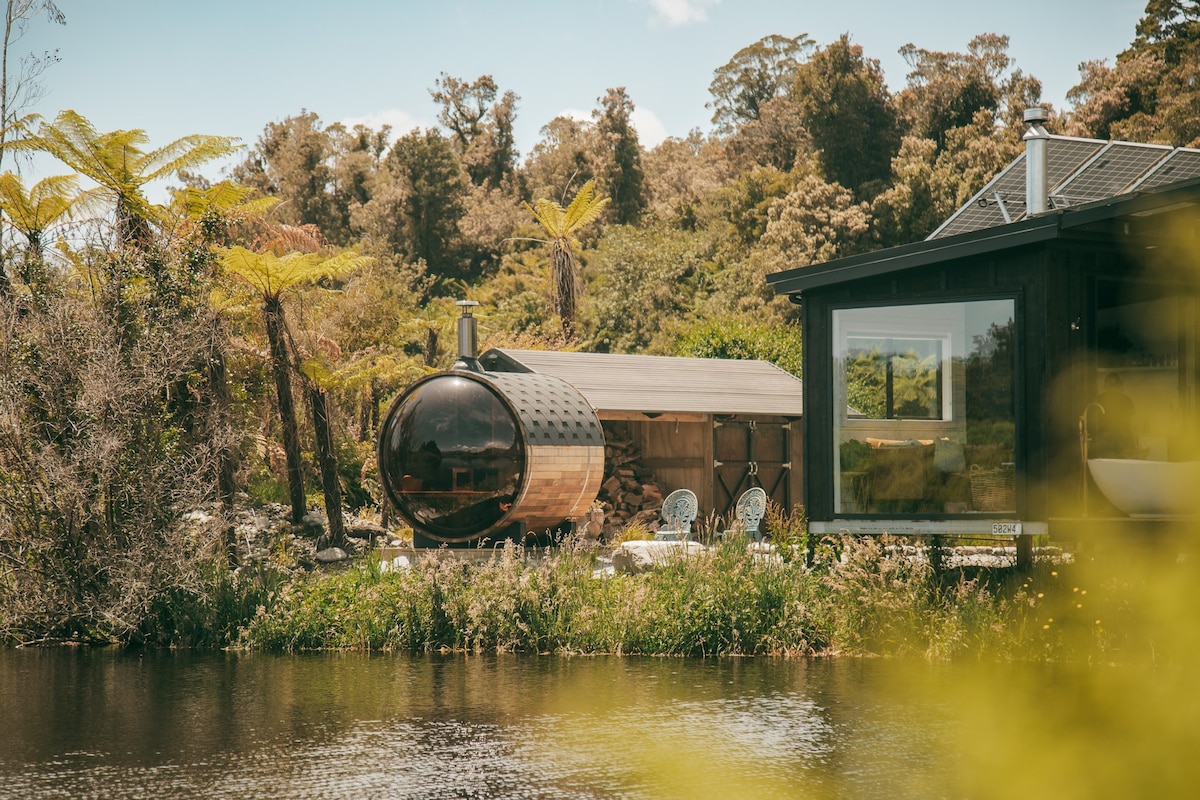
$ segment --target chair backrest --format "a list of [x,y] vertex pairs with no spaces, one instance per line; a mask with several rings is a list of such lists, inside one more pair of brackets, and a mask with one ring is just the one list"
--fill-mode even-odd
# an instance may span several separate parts
[[736,517],[742,524],[748,536],[757,541],[761,539],[761,534],[759,530],[759,526],[765,514],[767,505],[767,499],[765,491],[759,487],[752,487],[742,494],[737,503],[735,509]]
[[698,502],[695,494],[687,489],[679,489],[670,493],[664,501],[661,512],[663,524],[671,530],[680,532],[686,535],[690,535],[690,528],[698,513]]

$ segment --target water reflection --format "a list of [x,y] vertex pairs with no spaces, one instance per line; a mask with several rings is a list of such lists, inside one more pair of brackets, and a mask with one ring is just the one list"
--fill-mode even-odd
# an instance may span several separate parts
[[[961,762],[965,732],[962,709],[948,699],[946,686],[973,684],[976,669],[885,660],[838,659],[810,661],[520,657],[420,657],[348,654],[295,656],[57,650],[0,652],[0,797],[404,797],[408,798],[915,797],[1003,796]],[[978,750],[988,746],[977,734],[992,721],[972,720]],[[988,679],[998,704],[1008,703],[994,674]],[[1043,681],[1010,682],[1015,693]],[[1031,724],[1028,714],[1008,727]]]
[[1115,711],[1112,696],[1137,709],[1183,702],[1164,689],[1157,701],[1142,674],[1117,670],[1018,667],[1013,664],[937,664],[843,658],[813,661],[614,658],[316,655],[294,656],[77,650],[0,650],[0,798],[225,798],[701,798],[928,798],[966,796],[1061,796],[1057,790],[1103,788],[1089,772],[1102,766],[1119,786],[1179,787],[1187,776],[1169,756],[1192,728],[1147,715],[1141,726],[1128,727],[1139,715]]

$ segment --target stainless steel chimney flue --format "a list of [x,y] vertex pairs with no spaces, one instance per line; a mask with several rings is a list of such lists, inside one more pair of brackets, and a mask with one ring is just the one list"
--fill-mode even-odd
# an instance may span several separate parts
[[1049,189],[1047,171],[1047,149],[1050,136],[1043,126],[1048,120],[1048,112],[1043,107],[1033,107],[1024,110],[1024,120],[1029,127],[1022,137],[1026,147],[1026,202],[1027,216],[1043,213],[1049,210]]
[[455,303],[461,310],[461,315],[457,323],[457,338],[458,358],[452,369],[479,372],[484,371],[477,357],[477,323],[472,314],[472,308],[479,305],[479,302],[464,299]]

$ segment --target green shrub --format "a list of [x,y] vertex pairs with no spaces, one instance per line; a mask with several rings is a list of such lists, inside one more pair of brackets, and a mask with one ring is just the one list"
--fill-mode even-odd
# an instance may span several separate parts
[[751,359],[768,361],[797,377],[801,377],[801,332],[797,326],[774,324],[754,324],[735,319],[705,321],[694,324],[679,337],[676,347],[679,355],[706,358]]
[[[300,576],[270,596],[241,632],[241,646],[273,650],[330,649],[429,651],[646,654],[687,656],[742,655],[880,654],[947,658],[970,652],[1013,653],[1024,628],[1024,606],[1000,593],[1006,587],[964,578],[950,582],[887,537],[827,537],[815,547],[811,568],[801,559],[769,558],[749,552],[741,541],[723,541],[699,554],[681,552],[656,569],[642,574],[597,575],[596,552],[579,546],[527,552],[511,544],[486,563],[471,565],[427,556],[409,569],[382,571],[372,563],[334,573]],[[803,530],[794,519],[791,530]]]

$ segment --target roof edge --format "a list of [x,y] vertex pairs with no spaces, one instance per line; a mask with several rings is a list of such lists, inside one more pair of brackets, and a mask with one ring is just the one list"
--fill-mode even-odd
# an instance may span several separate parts
[[765,281],[779,294],[793,295],[805,290],[851,281],[1058,238],[1065,231],[1096,222],[1128,215],[1142,215],[1176,206],[1184,198],[1200,204],[1200,177],[1146,190],[1126,193],[1085,204],[1058,209],[1011,223],[936,239],[928,239],[908,244],[769,274]]
[[923,266],[929,264],[1047,240],[1057,237],[1061,210],[1005,225],[932,240],[926,240],[804,267],[800,267],[767,275],[767,284],[774,287],[777,294],[791,294],[807,289]]

